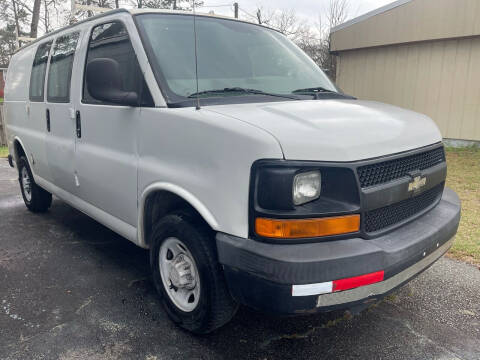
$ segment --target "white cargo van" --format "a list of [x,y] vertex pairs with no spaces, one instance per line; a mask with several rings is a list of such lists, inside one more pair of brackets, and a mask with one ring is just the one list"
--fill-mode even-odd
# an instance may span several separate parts
[[33,212],[44,212],[50,207],[53,194],[141,247],[149,249],[153,281],[172,320],[192,332],[206,333],[230,321],[240,303],[268,313],[299,314],[343,308],[360,309],[411,279],[441,257],[451,245],[460,220],[460,202],[455,192],[445,187],[446,165],[441,135],[433,121],[423,115],[380,103],[358,100],[342,93],[303,52],[279,32],[257,25],[220,17],[176,12],[115,10],[46,35],[18,51],[11,60],[6,81],[5,105],[11,165],[18,168],[20,186],[26,206]]

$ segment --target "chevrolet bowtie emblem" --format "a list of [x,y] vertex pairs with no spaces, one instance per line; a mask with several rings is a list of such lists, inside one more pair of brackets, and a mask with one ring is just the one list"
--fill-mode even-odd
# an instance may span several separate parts
[[426,181],[427,181],[426,177],[419,176],[415,176],[408,186],[408,191],[416,191],[426,185]]

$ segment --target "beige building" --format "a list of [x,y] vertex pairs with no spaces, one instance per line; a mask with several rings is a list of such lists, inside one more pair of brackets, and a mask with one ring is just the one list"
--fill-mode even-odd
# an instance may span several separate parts
[[337,56],[337,84],[347,93],[362,99],[369,99],[393,104],[426,114],[437,122],[445,138],[480,141],[480,0],[400,0],[335,27],[331,36],[331,49]]

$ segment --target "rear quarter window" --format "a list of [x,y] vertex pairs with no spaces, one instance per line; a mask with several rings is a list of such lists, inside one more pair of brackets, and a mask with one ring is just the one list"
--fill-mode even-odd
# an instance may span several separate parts
[[70,34],[58,37],[55,42],[50,61],[47,89],[47,100],[50,102],[57,102],[68,103],[70,100],[70,85],[75,51],[79,36],[79,32],[75,32]]
[[38,102],[44,101],[44,88],[46,71],[49,53],[53,41],[50,41],[39,45],[35,54],[34,61],[33,61],[30,79],[29,97],[31,101]]

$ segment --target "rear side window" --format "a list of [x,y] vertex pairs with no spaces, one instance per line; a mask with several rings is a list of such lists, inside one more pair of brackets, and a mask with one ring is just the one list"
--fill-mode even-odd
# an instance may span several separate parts
[[[87,66],[90,61],[99,58],[109,58],[118,62],[120,66],[123,88],[122,90],[136,92],[141,99],[141,106],[153,106],[153,100],[146,84],[133,48],[129,38],[128,33],[123,23],[116,21],[96,26],[92,29],[86,62]],[[86,81],[86,76],[84,76],[83,99],[83,103],[114,105],[109,103],[95,99],[89,94]]]
[[30,80],[29,96],[30,100],[36,102],[40,102],[44,101],[44,90],[45,78],[47,63],[52,41],[49,41],[38,46],[33,63],[32,68]]
[[55,42],[50,61],[47,90],[47,100],[51,102],[69,103],[70,99],[70,86],[74,56],[77,43],[80,33],[76,32],[57,38]]

